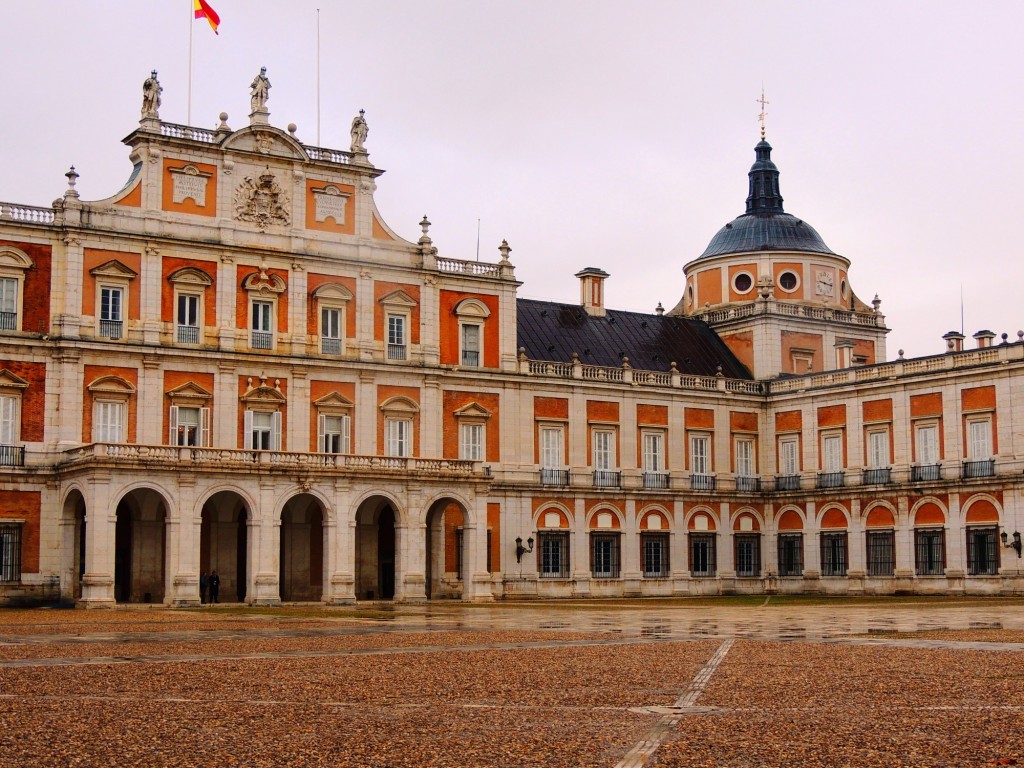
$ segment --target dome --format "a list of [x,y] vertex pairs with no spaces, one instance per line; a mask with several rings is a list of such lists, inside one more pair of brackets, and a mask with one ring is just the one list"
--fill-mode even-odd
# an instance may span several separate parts
[[785,213],[779,186],[779,171],[770,158],[772,146],[763,139],[755,147],[756,159],[749,172],[749,192],[746,204],[746,213],[738,217],[718,231],[699,259],[726,254],[768,250],[808,252],[835,255],[812,226],[790,214]]

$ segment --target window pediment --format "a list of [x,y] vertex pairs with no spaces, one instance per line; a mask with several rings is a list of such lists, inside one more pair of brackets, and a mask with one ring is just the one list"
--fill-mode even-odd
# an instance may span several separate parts
[[489,308],[481,300],[474,298],[466,298],[459,302],[454,309],[454,313],[461,319],[477,319],[481,320],[489,317],[491,313]]
[[419,412],[419,408],[417,404],[408,398],[401,396],[397,396],[389,399],[380,405],[380,410],[387,415],[400,416],[409,416]]
[[286,285],[283,279],[279,275],[268,274],[266,266],[261,266],[259,270],[250,274],[244,278],[242,286],[245,290],[265,295],[282,294],[286,289]]
[[213,285],[213,279],[205,271],[192,267],[185,267],[174,272],[168,277],[168,281],[176,286],[186,287],[205,288]]
[[212,394],[203,388],[193,382],[188,382],[170,390],[166,394],[174,401],[184,401],[205,402],[212,398]]
[[29,382],[13,373],[7,369],[0,369],[0,390],[23,389],[29,387]]
[[354,407],[354,403],[350,400],[335,390],[313,402],[314,406],[319,409],[349,410]]
[[115,259],[106,262],[94,268],[89,271],[94,277],[111,278],[124,281],[132,280],[139,274],[119,261]]
[[30,257],[25,253],[19,249],[8,246],[0,247],[0,268],[11,268],[25,270],[32,268],[34,265]]
[[273,385],[268,384],[266,377],[261,377],[254,386],[254,380],[251,376],[247,381],[248,390],[241,397],[242,402],[248,404],[263,404],[276,406],[286,402],[286,398],[280,388],[280,379],[275,379]]
[[409,294],[402,290],[396,290],[382,297],[378,302],[385,307],[404,308],[410,308],[414,307],[418,304]]
[[353,293],[345,286],[338,283],[326,283],[315,289],[312,294],[314,298],[322,301],[347,302],[353,300]]
[[489,419],[492,413],[487,409],[475,402],[471,402],[456,410],[454,414],[456,418],[465,419]]
[[126,398],[136,392],[136,387],[126,380],[121,377],[112,375],[97,378],[86,387],[94,395],[99,395],[118,396]]

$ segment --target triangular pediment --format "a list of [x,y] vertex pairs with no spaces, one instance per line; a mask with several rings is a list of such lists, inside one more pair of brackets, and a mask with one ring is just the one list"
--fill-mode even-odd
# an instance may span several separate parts
[[0,388],[9,389],[14,388],[21,389],[29,387],[29,382],[6,369],[0,369]]
[[417,303],[409,294],[402,290],[396,290],[382,297],[379,301],[380,304],[390,306],[415,307]]
[[463,406],[455,411],[454,416],[462,418],[480,418],[485,419],[490,417],[493,414],[487,409],[474,401]]
[[110,277],[130,280],[138,276],[136,272],[119,261],[115,259],[106,262],[89,270],[89,273],[94,276]]
[[327,407],[334,408],[352,408],[355,404],[343,395],[336,391],[333,391],[328,394],[314,401],[313,405],[319,408],[323,408]]
[[166,394],[174,400],[208,400],[212,397],[211,393],[195,383],[190,381],[168,391]]

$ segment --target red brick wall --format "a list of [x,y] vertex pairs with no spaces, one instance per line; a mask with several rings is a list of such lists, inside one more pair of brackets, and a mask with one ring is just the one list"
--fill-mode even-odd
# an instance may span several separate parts
[[[355,404],[355,382],[337,382],[310,380],[310,445],[308,450],[315,453],[320,449],[317,445],[318,429],[318,417],[317,408],[311,404],[335,391]],[[353,407],[349,413],[350,417],[350,436],[351,450],[355,453],[357,449],[355,437],[357,433],[355,408]]]
[[204,327],[216,327],[216,286],[217,266],[214,262],[192,259],[165,257],[162,261],[161,306],[161,319],[165,322],[174,322],[175,318],[174,293],[174,285],[169,282],[170,275],[183,268],[191,267],[203,272],[211,279],[212,283],[204,292],[203,323]]
[[136,443],[137,403],[138,371],[133,368],[129,368],[106,366],[86,365],[84,371],[83,408],[83,442],[92,443],[92,428],[93,398],[87,387],[96,380],[108,376],[115,376],[123,379],[136,388],[136,392],[129,397],[127,404],[128,417],[127,432],[127,443]]
[[25,332],[48,333],[50,329],[50,304],[52,249],[47,245],[0,240],[0,245],[10,245],[22,251],[32,259],[34,266],[25,273],[22,327]]
[[209,392],[212,396],[200,407],[210,407],[210,431],[212,436],[217,412],[213,409],[214,403],[214,375],[210,373],[201,373],[167,370],[164,373],[164,381],[163,390],[165,394],[162,421],[161,443],[169,438],[169,410],[172,403],[168,392],[180,386],[191,382]]
[[307,277],[307,288],[309,292],[309,298],[307,302],[307,335],[316,336],[319,332],[319,302],[311,296],[314,290],[325,284],[334,283],[344,286],[351,291],[353,298],[346,303],[345,324],[343,331],[345,338],[355,338],[356,334],[357,301],[356,294],[356,282],[354,278],[310,273]]
[[443,457],[447,459],[459,459],[459,420],[454,415],[457,410],[473,402],[490,411],[492,415],[486,422],[485,431],[485,461],[500,462],[500,399],[499,394],[461,391],[443,391]]
[[22,531],[22,573],[39,573],[40,549],[40,527],[41,493],[32,491],[0,491],[0,522],[13,519],[24,520]]
[[[418,388],[388,385],[377,385],[377,435],[378,455],[383,455],[385,451],[385,417],[379,406],[394,397],[403,397],[408,399],[418,406],[420,405],[420,393]],[[413,425],[413,446],[412,455],[416,457],[420,456],[420,413],[418,412],[410,414]]]
[[490,316],[482,321],[483,329],[484,367],[499,367],[499,301],[497,296],[441,290],[439,300],[440,363],[446,365],[458,365],[460,361],[459,352],[459,329],[458,318],[454,311],[457,304],[467,298],[474,298],[486,305],[490,312]]
[[28,382],[29,386],[21,391],[21,421],[20,430],[21,440],[27,442],[39,442],[44,440],[45,390],[46,364],[20,361],[0,360],[0,370],[5,369]]
[[[260,270],[255,267],[238,265],[236,273],[237,277],[236,290],[236,328],[249,328],[249,310],[250,292],[243,287],[244,280],[250,275],[257,274]],[[288,271],[279,269],[266,269],[268,276],[274,275],[282,279],[286,288],[282,293],[276,294],[276,332],[288,333]]]

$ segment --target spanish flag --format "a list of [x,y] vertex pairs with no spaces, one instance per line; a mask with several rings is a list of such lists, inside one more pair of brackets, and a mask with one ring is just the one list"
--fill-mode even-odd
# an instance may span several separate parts
[[219,16],[209,4],[206,0],[194,0],[194,18],[197,19],[205,18],[215,33],[219,35],[218,28],[220,21]]

